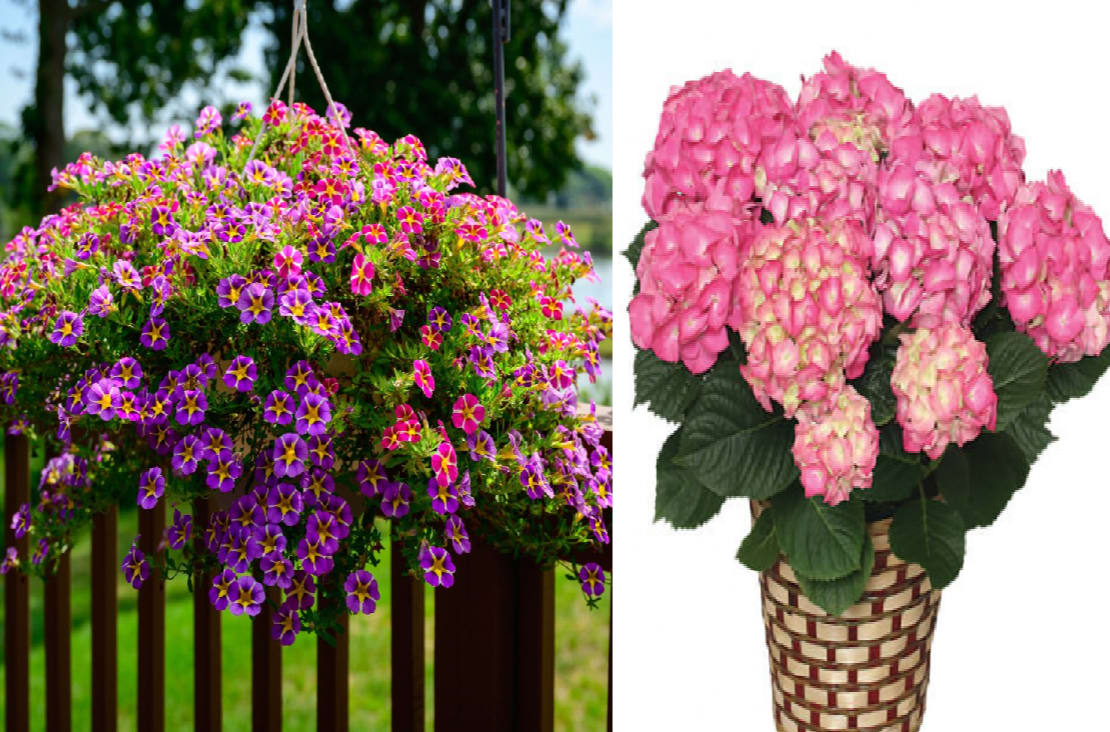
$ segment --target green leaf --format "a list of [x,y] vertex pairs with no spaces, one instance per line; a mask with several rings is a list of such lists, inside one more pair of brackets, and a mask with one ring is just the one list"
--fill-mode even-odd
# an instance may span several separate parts
[[988,526],[994,522],[1008,503],[1013,494],[1023,486],[1028,476],[1029,465],[1022,450],[1010,435],[1003,433],[984,433],[963,448],[968,460],[972,490],[972,521],[966,523],[968,527]]
[[669,363],[660,359],[651,351],[637,349],[634,364],[635,388],[635,400],[634,405],[647,404],[650,411],[665,419],[674,422],[681,422],[691,404],[697,399],[703,379],[694,375],[682,363]]
[[875,503],[903,501],[919,485],[923,477],[923,469],[919,458],[904,451],[901,444],[901,428],[895,424],[890,424],[880,430],[880,450],[873,473],[871,488],[857,492],[862,500]]
[[750,388],[739,374],[738,365],[731,361],[718,363],[703,383],[699,397],[686,413],[678,463],[691,469],[706,487],[724,497],[743,496],[755,499],[766,499],[786,488],[799,475],[791,454],[794,437],[793,425],[780,414],[765,412],[755,399]]
[[775,532],[780,546],[794,570],[812,579],[831,580],[846,576],[860,567],[860,560],[866,529],[863,504],[858,501],[844,501],[835,506],[829,506],[818,496],[807,499],[798,483],[772,498]]
[[1047,446],[1057,439],[1047,427],[1049,417],[1054,404],[1047,394],[1043,393],[1037,399],[1027,406],[1007,428],[1006,433],[1010,435],[1024,454],[1027,462],[1031,464],[1035,461]]
[[949,446],[935,472],[937,484],[946,502],[959,513],[967,529],[990,525],[996,520],[1014,493],[1024,485],[1029,469],[1025,454],[1008,433],[983,433],[977,439],[961,448],[954,445]]
[[674,459],[681,440],[681,428],[668,437],[657,459],[655,520],[664,520],[676,528],[694,528],[703,524],[718,513],[725,499],[703,487],[694,474],[686,468],[675,464]]
[[645,242],[645,237],[648,232],[658,227],[658,224],[653,221],[649,221],[641,229],[629,245],[622,253],[629,262],[633,270],[636,270]]
[[952,507],[960,514],[965,526],[969,528],[973,526],[975,512],[972,506],[972,487],[971,470],[967,455],[960,447],[954,444],[949,444],[933,474],[934,478],[946,504]]
[[890,530],[890,540],[892,549],[896,555],[905,561],[921,565],[926,571],[934,588],[943,589],[955,579],[963,565],[965,549],[965,527],[962,519],[956,509],[938,501],[926,499],[923,494],[920,499],[907,502],[894,515]]
[[808,599],[832,615],[838,616],[857,602],[863,594],[874,565],[874,550],[870,537],[865,535],[860,567],[842,578],[831,580],[814,580],[795,571],[801,589]]
[[743,564],[754,571],[761,572],[770,568],[778,558],[781,552],[775,532],[773,516],[773,509],[769,508],[762,512],[748,535],[741,544],[737,553],[736,558]]
[[896,399],[891,389],[890,384],[897,349],[895,345],[887,346],[880,343],[869,360],[863,374],[852,383],[856,390],[870,402],[872,419],[879,428],[891,421],[895,417]]
[[991,376],[998,399],[996,430],[1004,430],[1009,424],[1025,407],[1036,399],[1043,392],[1048,366],[1048,358],[1025,333],[1007,332],[992,336],[986,344],[989,361],[988,370]]
[[1054,364],[1048,369],[1047,390],[1052,400],[1059,403],[1088,394],[1110,365],[1110,348],[1105,348],[1099,356],[1087,356],[1076,362]]

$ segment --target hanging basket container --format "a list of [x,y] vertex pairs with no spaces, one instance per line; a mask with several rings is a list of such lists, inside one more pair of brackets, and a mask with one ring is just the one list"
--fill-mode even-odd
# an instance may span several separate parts
[[[836,730],[858,730],[864,732],[915,732],[922,724],[928,680],[931,645],[941,593],[932,589],[925,571],[918,565],[905,563],[891,552],[889,538],[890,518],[869,524],[868,529],[875,551],[874,567],[861,600],[839,616],[831,616],[805,597],[789,564],[781,557],[760,576],[762,605],[769,655],[776,728],[781,732],[826,732]],[[753,503],[753,515],[759,515],[760,507]]]

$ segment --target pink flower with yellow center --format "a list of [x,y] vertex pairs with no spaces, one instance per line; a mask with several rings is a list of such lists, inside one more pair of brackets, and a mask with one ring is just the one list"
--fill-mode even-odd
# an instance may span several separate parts
[[414,360],[413,367],[414,383],[418,386],[427,398],[431,398],[434,392],[435,382],[430,368],[427,362],[423,360]]
[[474,434],[479,428],[485,417],[485,408],[479,402],[475,395],[467,393],[459,397],[455,402],[452,413],[452,422],[456,428],[462,429],[468,435]]

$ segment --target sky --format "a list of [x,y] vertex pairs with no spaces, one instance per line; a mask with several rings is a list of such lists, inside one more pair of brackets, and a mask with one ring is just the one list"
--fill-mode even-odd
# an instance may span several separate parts
[[[612,0],[571,0],[561,33],[569,48],[571,57],[584,63],[585,79],[579,94],[584,98],[594,97],[597,101],[593,108],[597,139],[591,141],[579,140],[580,155],[588,162],[610,168],[612,155],[612,89],[611,80],[612,58]],[[0,107],[0,122],[18,127],[20,110],[32,98],[34,65],[37,51],[35,23],[38,17],[30,5],[8,0],[0,0],[0,25],[6,33],[0,40],[0,98],[8,101]],[[96,120],[78,94],[74,85],[67,80],[65,119],[67,134],[97,126]],[[248,29],[240,59],[241,65],[256,72],[263,70],[263,48],[266,41],[264,32],[255,26]],[[257,104],[270,92],[257,84],[242,85],[226,79],[220,84],[230,100],[248,99]],[[5,36],[9,33],[17,33],[28,39],[26,43],[14,43]],[[193,121],[167,118],[161,125]],[[119,139],[121,130],[108,131],[111,138]],[[199,105],[200,100],[186,99]],[[326,79],[328,69],[322,69]]]

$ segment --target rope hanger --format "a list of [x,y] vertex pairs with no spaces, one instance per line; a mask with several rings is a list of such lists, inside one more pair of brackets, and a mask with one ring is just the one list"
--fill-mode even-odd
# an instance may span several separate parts
[[[339,119],[339,110],[333,99],[314,54],[308,35],[307,0],[293,0],[293,13],[291,23],[291,51],[284,70],[274,94],[268,98],[272,101],[279,99],[288,80],[288,103],[291,107],[294,99],[296,72],[296,63],[301,42],[303,41],[307,57],[327,103],[327,110],[335,114],[336,122],[343,138],[346,149],[354,153],[354,149],[344,127]],[[264,116],[245,164],[252,161],[267,124]],[[354,160],[361,168],[361,162],[357,153]]]

